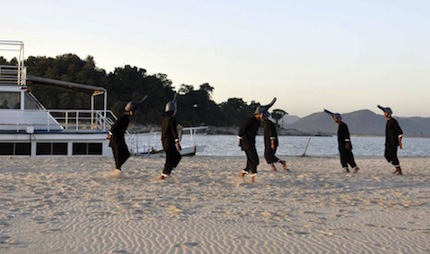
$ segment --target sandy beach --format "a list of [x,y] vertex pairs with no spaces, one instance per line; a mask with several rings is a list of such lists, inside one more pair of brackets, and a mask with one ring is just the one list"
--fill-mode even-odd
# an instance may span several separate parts
[[252,184],[236,177],[245,164],[245,157],[197,157],[184,157],[171,177],[163,181],[158,180],[165,158],[131,157],[123,167],[123,174],[119,176],[112,174],[113,158],[0,158],[0,253],[430,253],[430,158],[400,158],[405,176],[392,175],[393,168],[381,157],[355,158],[361,169],[357,174],[342,174],[338,158],[304,157],[286,157],[290,173],[280,170],[274,172],[261,160],[256,182]]

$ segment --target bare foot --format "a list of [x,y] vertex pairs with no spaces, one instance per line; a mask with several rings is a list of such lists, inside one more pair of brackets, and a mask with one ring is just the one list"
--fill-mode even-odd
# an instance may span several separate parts
[[282,166],[282,167],[284,170],[288,170],[286,166],[286,161],[282,160],[280,162]]

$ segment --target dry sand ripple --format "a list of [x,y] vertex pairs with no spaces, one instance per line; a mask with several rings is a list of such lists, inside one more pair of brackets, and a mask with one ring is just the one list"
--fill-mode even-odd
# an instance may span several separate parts
[[358,158],[357,162],[361,168],[359,174],[342,174],[337,158],[318,158],[296,157],[285,158],[292,173],[283,171],[273,172],[262,162],[255,184],[238,179],[236,175],[245,163],[245,157],[201,157],[183,158],[179,168],[164,182],[157,179],[164,163],[164,158],[133,157],[124,166],[121,176],[110,173],[113,163],[113,158],[1,158],[0,169],[0,253],[7,253],[430,253],[430,158],[402,158],[405,176],[395,176],[391,174],[392,168],[381,158]]

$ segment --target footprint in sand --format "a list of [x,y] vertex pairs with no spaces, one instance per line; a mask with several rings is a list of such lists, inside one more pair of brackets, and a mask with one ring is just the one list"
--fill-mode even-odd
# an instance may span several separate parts
[[117,170],[113,170],[113,171],[106,173],[105,174],[105,178],[112,179],[118,179],[123,178],[123,176],[122,172]]
[[9,236],[0,236],[0,244],[14,244],[15,242],[16,241]]

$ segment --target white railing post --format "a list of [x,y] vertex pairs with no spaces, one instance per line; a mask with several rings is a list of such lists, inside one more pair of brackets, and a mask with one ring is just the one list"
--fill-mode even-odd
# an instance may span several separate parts
[[70,112],[66,111],[65,114],[65,129],[68,129],[69,128],[68,125],[69,114],[68,113]]
[[46,115],[47,121],[47,130],[49,133],[50,129],[50,120],[49,122],[50,118],[50,114],[51,115],[49,110],[48,110]]
[[16,117],[16,131],[19,132],[19,117]]
[[75,130],[78,131],[79,129],[78,130],[79,120],[79,111],[76,111],[76,125]]
[[91,110],[90,114],[91,114],[90,128],[91,130],[94,129],[94,109],[95,101],[94,103],[95,98],[93,94],[91,97]]

